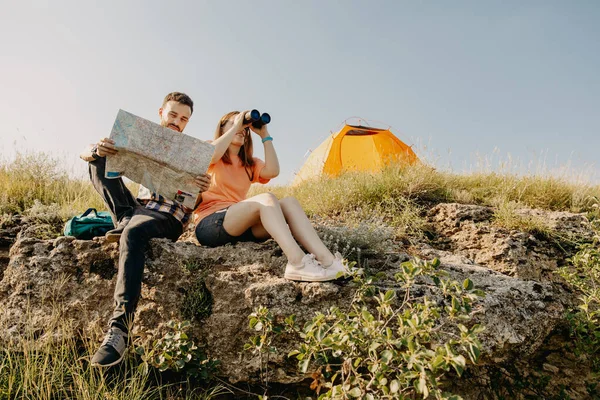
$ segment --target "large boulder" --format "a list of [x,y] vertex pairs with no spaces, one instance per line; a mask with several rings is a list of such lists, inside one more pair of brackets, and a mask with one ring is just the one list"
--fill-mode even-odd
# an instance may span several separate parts
[[[193,337],[205,345],[210,356],[221,361],[220,374],[233,382],[260,382],[260,358],[242,350],[252,333],[248,328],[248,316],[257,306],[266,306],[278,320],[295,313],[299,321],[309,320],[316,311],[324,312],[333,305],[346,307],[354,289],[347,282],[301,283],[284,280],[283,275],[286,260],[278,246],[272,240],[262,244],[248,243],[211,249],[199,246],[190,240],[175,242],[154,238],[148,248],[141,299],[138,308],[134,333],[143,339],[163,336],[167,331],[167,321],[193,318]],[[574,302],[574,295],[545,274],[557,267],[555,248],[539,239],[522,238],[522,233],[501,231],[489,223],[491,211],[483,207],[458,205],[439,205],[429,214],[440,230],[437,242],[417,244],[408,250],[398,246],[378,258],[376,254],[369,261],[372,268],[386,273],[387,277],[376,283],[383,289],[403,290],[393,277],[403,261],[415,256],[440,259],[442,268],[459,281],[469,278],[487,294],[480,302],[475,319],[486,327],[481,339],[483,350],[482,366],[498,365],[535,359],[543,365],[549,353],[544,351],[550,342],[555,350],[567,341],[565,312]],[[10,250],[10,259],[0,284],[0,342],[8,345],[26,334],[33,334],[40,342],[60,340],[57,323],[67,323],[85,336],[99,336],[104,329],[114,307],[112,298],[118,262],[118,243],[108,244],[102,239],[83,241],[68,237],[41,240],[35,226],[30,226],[21,232]],[[295,344],[281,337],[275,344],[278,350],[269,360],[270,382],[299,383],[307,377],[298,372],[295,362],[285,357]],[[210,315],[200,318],[189,308],[199,287],[206,288],[212,297]],[[576,217],[578,227],[587,225]],[[570,369],[576,372],[577,360]]]

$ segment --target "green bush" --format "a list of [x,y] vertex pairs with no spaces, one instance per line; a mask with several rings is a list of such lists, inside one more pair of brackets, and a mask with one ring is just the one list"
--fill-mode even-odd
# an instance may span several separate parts
[[593,369],[600,376],[600,251],[599,244],[600,238],[596,237],[595,242],[582,245],[579,251],[571,260],[572,266],[563,267],[557,271],[567,282],[580,293],[579,299],[581,303],[574,309],[569,311],[567,317],[570,322],[571,335],[574,340],[575,354],[584,355],[591,360]]
[[[484,329],[479,325],[464,325],[472,318],[474,302],[484,293],[474,288],[472,281],[466,279],[462,284],[448,278],[446,273],[439,269],[439,261],[430,262],[416,260],[403,263],[395,278],[401,285],[402,294],[392,290],[381,293],[374,284],[374,277],[363,277],[360,270],[352,276],[356,291],[347,311],[334,306],[325,314],[319,312],[301,328],[297,327],[295,315],[287,316],[284,327],[276,326],[267,308],[259,307],[250,317],[250,328],[260,333],[251,338],[244,348],[258,353],[270,353],[276,350],[272,346],[273,335],[284,330],[298,336],[298,345],[288,356],[296,358],[301,372],[305,373],[312,369],[314,381],[311,386],[322,399],[342,398],[393,399],[421,396],[426,399],[430,394],[439,399],[458,399],[459,397],[443,392],[443,378],[452,368],[459,377],[463,372],[468,359],[475,364],[480,356],[480,344],[476,336]],[[437,287],[440,297],[434,301],[426,297],[415,297],[413,291],[416,284],[424,284]]]
[[205,355],[188,336],[184,331],[192,325],[187,321],[179,322],[169,321],[167,326],[173,330],[166,334],[163,338],[155,340],[149,350],[142,346],[137,346],[135,350],[137,354],[141,356],[143,362],[142,366],[147,370],[149,366],[156,368],[161,372],[169,370],[177,372],[185,372],[188,376],[206,381],[208,381],[216,370],[219,362],[208,358]]

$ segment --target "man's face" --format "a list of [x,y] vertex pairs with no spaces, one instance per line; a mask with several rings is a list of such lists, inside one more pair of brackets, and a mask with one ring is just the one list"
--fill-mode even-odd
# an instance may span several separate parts
[[191,116],[191,111],[190,107],[175,101],[168,101],[164,107],[159,108],[160,124],[163,126],[182,133]]

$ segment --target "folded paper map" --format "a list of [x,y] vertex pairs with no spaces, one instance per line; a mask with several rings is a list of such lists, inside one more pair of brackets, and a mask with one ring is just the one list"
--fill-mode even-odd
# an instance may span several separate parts
[[199,190],[194,183],[195,177],[205,173],[209,166],[214,150],[214,146],[206,142],[170,129],[119,109],[110,137],[115,143],[118,153],[107,157],[105,177],[110,178],[115,178],[123,176],[169,199],[178,201],[187,207],[193,207]]

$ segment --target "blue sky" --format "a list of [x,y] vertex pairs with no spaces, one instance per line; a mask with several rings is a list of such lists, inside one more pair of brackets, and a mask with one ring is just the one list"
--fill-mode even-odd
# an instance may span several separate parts
[[210,139],[218,118],[229,110],[254,108],[270,113],[273,119],[270,128],[283,170],[275,184],[289,183],[308,149],[314,148],[347,117],[357,116],[391,125],[395,133],[436,166],[461,172],[474,166],[480,157],[505,159],[509,156],[519,164],[546,162],[550,167],[571,164],[573,168],[597,170],[600,127],[600,3],[596,1],[280,1],[205,1],[3,2],[0,18],[0,79],[1,157],[10,158],[16,150],[45,151],[65,160],[75,173],[85,173],[85,164],[76,158],[81,148],[109,134],[119,108],[155,121],[164,94],[176,90],[188,93],[195,101],[195,112],[185,132],[201,139]]

